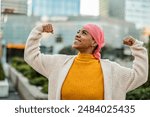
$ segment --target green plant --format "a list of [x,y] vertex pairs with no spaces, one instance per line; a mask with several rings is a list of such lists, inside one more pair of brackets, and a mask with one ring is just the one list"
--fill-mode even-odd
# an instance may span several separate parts
[[5,79],[5,75],[1,61],[0,62],[0,80],[4,80]]
[[30,68],[28,65],[21,64],[23,65],[21,65],[16,67],[16,69],[20,72],[24,74],[24,72],[25,72],[31,69]]
[[130,100],[149,100],[150,98],[150,87],[144,88],[145,87],[141,87],[128,93],[127,94],[127,98],[125,99]]
[[42,91],[42,92],[47,94],[48,92],[48,83],[45,83],[41,91]]
[[[26,67],[22,65],[26,65],[25,61],[23,60],[23,58],[16,57],[12,58],[12,61],[11,64],[14,68],[16,68],[18,71],[23,72],[20,70],[25,69],[23,67]],[[22,66],[23,66],[23,67]],[[28,67],[28,66],[27,66]]]
[[25,64],[25,62],[23,58],[19,57],[13,57],[12,60],[12,64],[21,65],[21,64]]
[[39,76],[41,77],[38,77],[34,79],[29,80],[29,83],[33,85],[39,86],[43,86],[45,83],[46,81],[47,83],[47,79],[45,77]]
[[31,67],[27,64],[25,62],[23,59],[24,58],[15,57],[13,58],[12,59],[12,63],[11,63],[14,68],[21,73],[27,78],[28,78],[30,84],[37,86],[42,86],[42,89],[45,91],[41,91],[45,93],[47,92],[48,94],[48,88],[47,90],[45,84],[49,85],[48,84],[48,80],[43,76],[37,72]]
[[12,59],[12,63],[11,63],[14,68],[18,71],[22,73],[22,74],[30,79],[34,79],[34,77],[37,77],[41,75],[37,72],[31,67],[27,64],[25,62],[23,59],[24,58],[15,57],[13,58]]

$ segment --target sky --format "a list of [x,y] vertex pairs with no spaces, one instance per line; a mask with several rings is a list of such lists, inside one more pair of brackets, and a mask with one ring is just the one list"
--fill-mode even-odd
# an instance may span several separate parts
[[81,10],[80,11],[81,15],[92,15],[97,16],[99,13],[99,0],[81,0],[81,2],[80,6]]

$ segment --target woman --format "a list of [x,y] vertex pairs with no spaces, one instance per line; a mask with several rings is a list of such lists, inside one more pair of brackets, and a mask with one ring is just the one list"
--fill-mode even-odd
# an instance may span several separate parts
[[46,25],[41,25],[34,28],[30,34],[26,43],[24,58],[27,63],[31,66],[37,71],[43,75],[49,80],[48,95],[48,99],[55,100],[83,100],[81,99],[88,100],[112,100],[125,99],[126,93],[136,88],[141,85],[147,81],[148,73],[148,57],[146,49],[142,46],[143,43],[131,37],[128,37],[124,39],[123,43],[129,46],[135,59],[134,58],[132,69],[121,66],[117,63],[106,60],[99,58],[101,57],[99,51],[104,45],[104,35],[102,30],[96,25],[92,24],[88,24],[84,25],[82,29],[78,31],[75,37],[73,45],[71,46],[79,51],[78,55],[74,56],[64,55],[47,55],[41,54],[39,47],[41,37],[43,32],[53,33],[53,28],[51,24]]

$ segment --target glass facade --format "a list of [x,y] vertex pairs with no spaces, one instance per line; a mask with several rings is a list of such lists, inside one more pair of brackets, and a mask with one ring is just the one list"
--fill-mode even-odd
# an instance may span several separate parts
[[78,16],[80,13],[80,0],[32,0],[32,15],[37,16]]
[[149,21],[150,17],[150,0],[126,0],[125,16],[126,21],[134,22],[136,23],[138,28],[140,28],[144,26],[150,25],[150,19]]
[[123,19],[124,21],[125,9],[124,11],[125,7],[125,0],[110,0],[108,1],[109,7],[109,16],[112,17],[120,19]]
[[99,12],[100,16],[103,16],[106,17],[104,16],[108,17],[109,8],[108,4],[109,6],[108,2],[109,4],[109,0],[100,0],[99,3],[99,9],[100,11]]
[[25,14],[26,16],[27,12],[27,0],[1,0],[1,12],[6,13],[22,14]]

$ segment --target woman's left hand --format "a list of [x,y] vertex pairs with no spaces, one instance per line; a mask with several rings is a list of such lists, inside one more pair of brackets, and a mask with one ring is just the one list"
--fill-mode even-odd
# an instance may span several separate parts
[[126,37],[123,41],[123,44],[130,46],[131,46],[135,43],[135,39],[131,36]]

